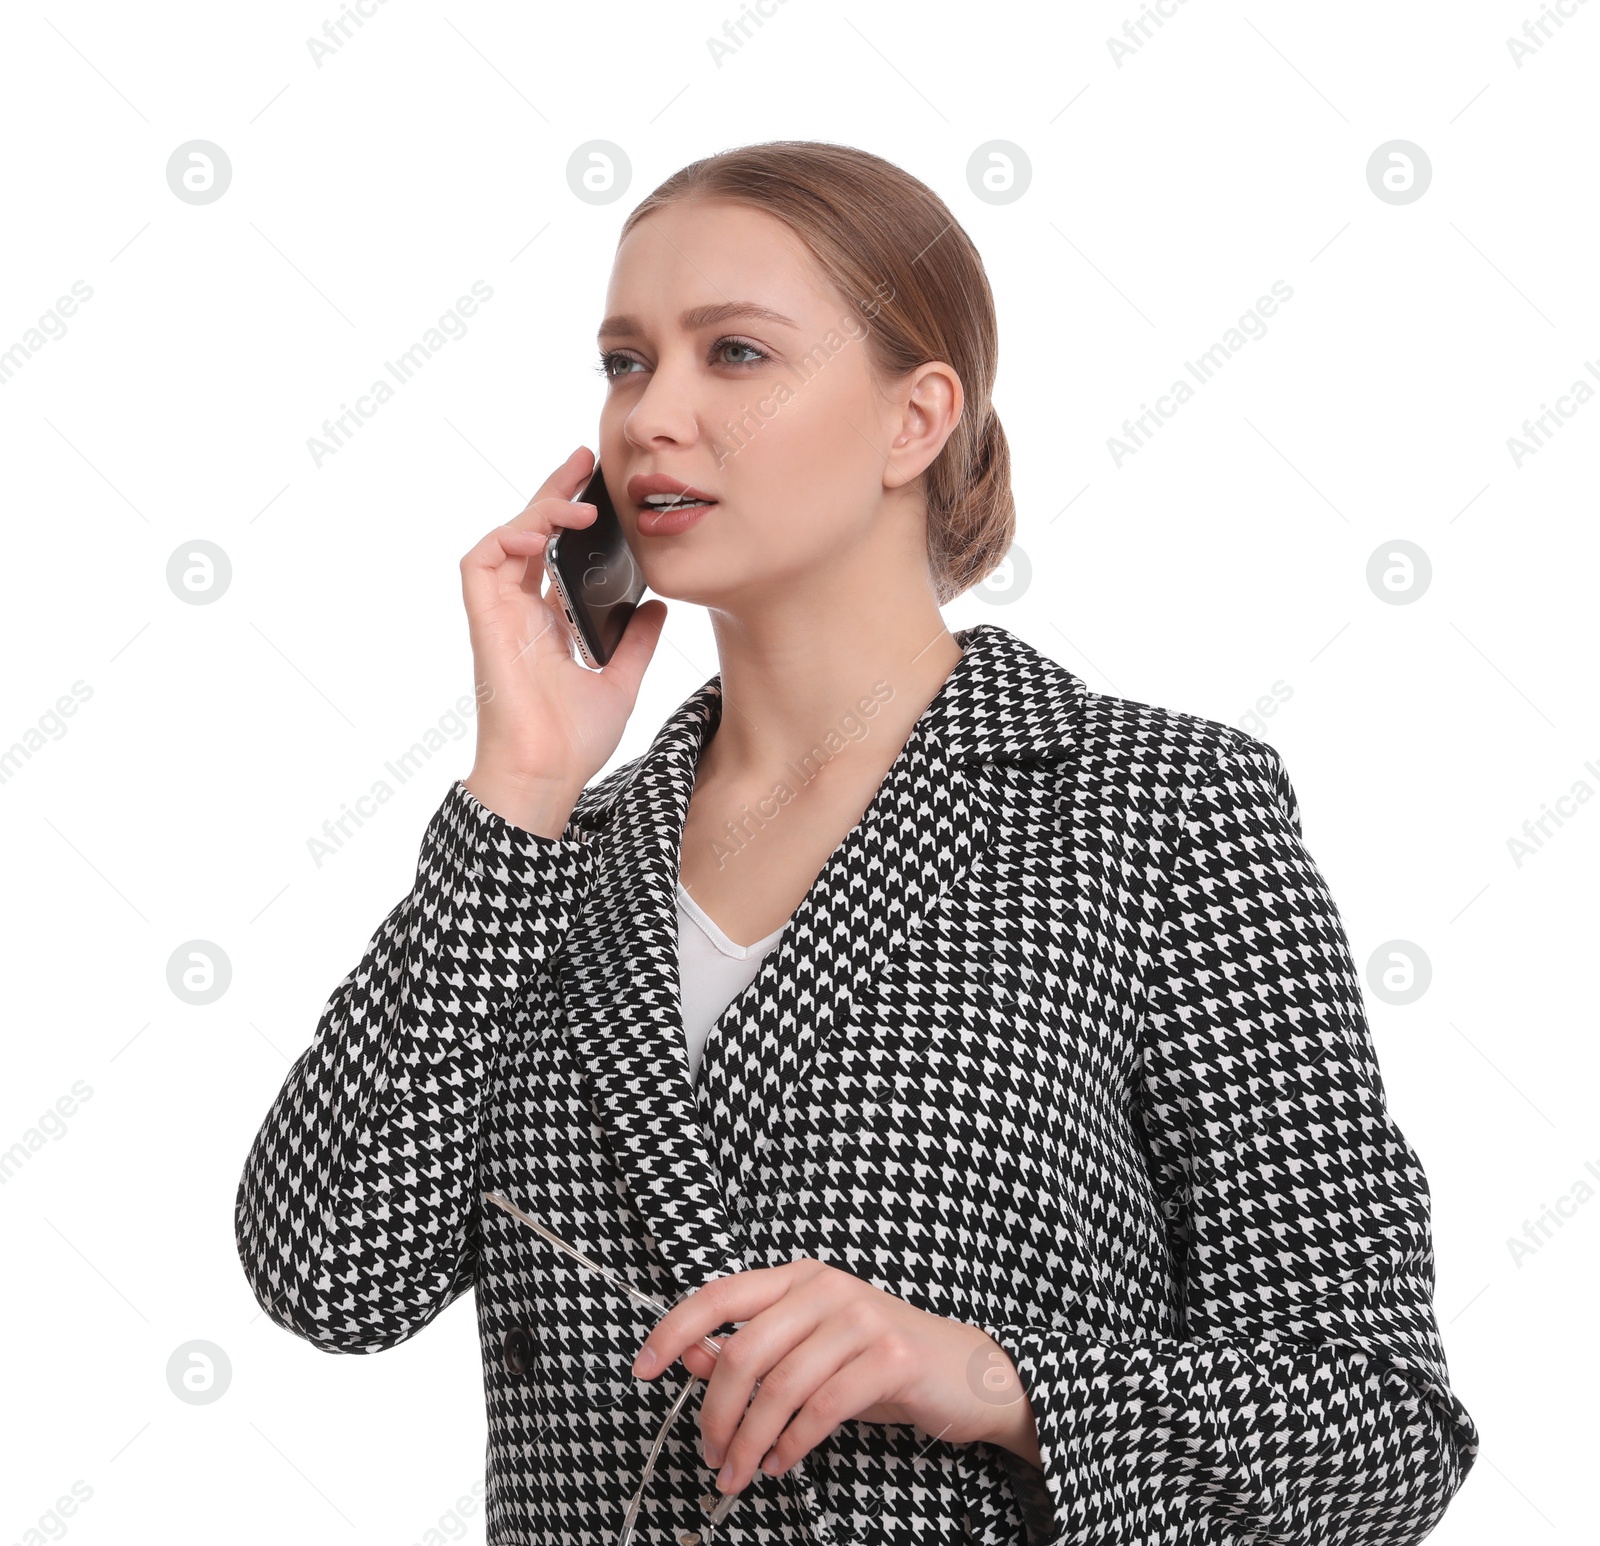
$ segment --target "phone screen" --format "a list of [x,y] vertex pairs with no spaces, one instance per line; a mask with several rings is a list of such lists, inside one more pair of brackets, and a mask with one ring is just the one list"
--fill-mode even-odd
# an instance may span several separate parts
[[591,666],[601,667],[611,658],[646,587],[597,463],[578,500],[596,505],[596,519],[585,528],[562,528],[549,546],[549,563],[582,652]]

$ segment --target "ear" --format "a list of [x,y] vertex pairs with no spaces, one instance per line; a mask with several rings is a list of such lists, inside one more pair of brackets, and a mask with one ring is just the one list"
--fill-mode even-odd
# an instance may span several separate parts
[[901,411],[889,421],[896,431],[887,451],[884,486],[895,489],[913,482],[935,460],[960,421],[964,404],[964,393],[959,376],[949,365],[939,360],[922,364],[906,377],[900,397]]

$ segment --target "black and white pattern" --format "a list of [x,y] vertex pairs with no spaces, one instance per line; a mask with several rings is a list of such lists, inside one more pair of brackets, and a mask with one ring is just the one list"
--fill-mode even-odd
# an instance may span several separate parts
[[[1303,841],[1296,795],[1273,748],[1223,723],[1097,693],[1007,629],[985,623],[956,633],[965,652],[760,970],[717,1021],[692,1084],[678,1009],[675,879],[697,757],[721,716],[720,675],[686,698],[643,754],[590,785],[559,841],[512,827],[454,784],[425,831],[416,880],[335,991],[253,1142],[237,1193],[237,1247],[256,1296],[276,1321],[329,1352],[369,1353],[400,1344],[475,1285],[488,1413],[488,1539],[497,1546],[611,1546],[677,1378],[635,1381],[628,1366],[655,1317],[480,1197],[492,1189],[665,1302],[724,1273],[816,1256],[933,1312],[983,1326],[1014,1359],[1035,1409],[1052,1534],[1027,1531],[1022,1465],[989,1444],[950,1446],[908,1426],[847,1422],[784,1478],[755,1477],[722,1530],[726,1542],[989,1546],[1053,1543],[1405,1543],[1427,1535],[1474,1463],[1479,1436],[1451,1386],[1434,1314],[1430,1195],[1419,1159],[1389,1114],[1342,920]],[[697,1395],[669,1438],[640,1515],[641,1543],[690,1541],[713,1482],[698,1453]],[[510,1334],[526,1347],[525,1373],[507,1367]]]

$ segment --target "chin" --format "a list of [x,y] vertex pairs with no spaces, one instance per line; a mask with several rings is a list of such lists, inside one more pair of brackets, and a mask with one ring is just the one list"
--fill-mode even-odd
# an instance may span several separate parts
[[752,605],[752,594],[765,595],[773,588],[769,577],[740,579],[729,573],[727,565],[707,560],[704,554],[696,557],[683,553],[675,557],[664,555],[651,562],[641,562],[640,566],[650,593],[669,602],[678,602],[710,609],[729,610]]

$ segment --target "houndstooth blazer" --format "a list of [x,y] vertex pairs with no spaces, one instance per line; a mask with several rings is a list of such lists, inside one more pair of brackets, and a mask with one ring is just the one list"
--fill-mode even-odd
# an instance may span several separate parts
[[[715,1024],[692,1084],[679,1010],[675,878],[697,757],[721,717],[720,674],[683,700],[644,753],[588,787],[559,841],[509,825],[455,783],[425,830],[416,878],[333,994],[250,1146],[236,1198],[237,1249],[255,1295],[272,1319],[327,1352],[372,1353],[405,1341],[474,1287],[488,1412],[487,1529],[495,1546],[611,1546],[677,1379],[634,1380],[629,1364],[656,1317],[481,1197],[494,1190],[664,1303],[727,1273],[814,1256],[936,1314],[982,1326],[1014,1360],[1035,1411],[1043,1474],[988,1444],[949,1445],[911,1426],[847,1421],[783,1478],[755,1476],[718,1537],[732,1544],[1406,1543],[1429,1533],[1475,1461],[1479,1435],[1451,1385],[1434,1313],[1430,1194],[1419,1158],[1390,1115],[1341,918],[1303,841],[1297,799],[1274,748],[1222,723],[1100,693],[999,625],[957,632],[964,653],[759,971]],[[640,1542],[693,1544],[715,1489],[698,1452],[697,1394],[670,1434],[639,1516]]]

